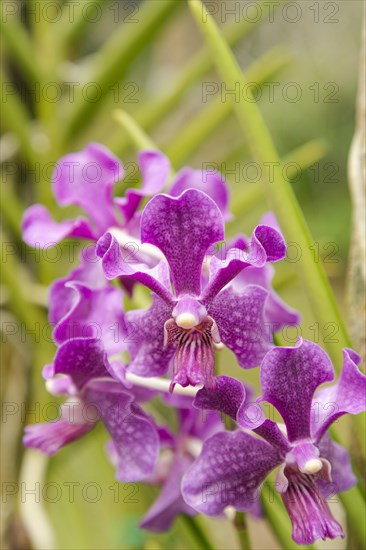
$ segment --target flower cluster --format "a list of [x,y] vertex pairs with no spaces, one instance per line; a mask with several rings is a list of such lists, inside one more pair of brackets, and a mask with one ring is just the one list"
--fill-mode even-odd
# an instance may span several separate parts
[[[42,205],[31,206],[23,216],[23,237],[30,246],[41,246],[70,237],[87,240],[89,246],[82,251],[80,262],[67,276],[54,282],[50,290],[49,317],[57,350],[53,363],[44,367],[47,390],[54,395],[66,395],[61,417],[56,422],[26,426],[23,444],[51,455],[94,428],[101,420],[111,437],[107,450],[118,480],[146,482],[161,485],[160,495],[142,520],[141,527],[156,531],[168,530],[178,513],[220,515],[230,506],[258,517],[262,514],[259,495],[264,479],[277,467],[276,487],[292,521],[294,542],[309,545],[319,538],[343,536],[342,528],[333,517],[326,502],[327,496],[354,486],[355,480],[346,450],[332,440],[327,429],[341,414],[357,414],[365,410],[366,378],[358,369],[360,358],[354,351],[345,348],[343,369],[337,383],[318,389],[321,384],[334,380],[334,370],[328,355],[316,344],[300,339],[294,348],[275,346],[272,331],[299,323],[299,315],[282,301],[272,288],[273,263],[284,258],[287,248],[274,216],[268,213],[249,238],[240,234],[225,244],[224,224],[230,219],[228,190],[221,174],[185,168],[169,183],[170,167],[168,159],[158,151],[143,151],[139,156],[141,188],[127,189],[124,197],[114,197],[112,187],[124,177],[123,165],[106,148],[92,143],[81,152],[62,157],[54,173],[53,195],[61,206],[75,205],[87,214],[57,223]],[[239,380],[226,376],[216,376],[215,355],[223,346],[232,351],[241,369],[259,368],[262,396],[255,401],[252,391]],[[145,404],[159,398],[167,409],[175,411],[178,429],[159,424]],[[146,309],[137,307],[135,287],[139,284],[152,291],[152,304]],[[260,401],[269,402],[283,418],[284,425],[264,417]],[[137,308],[124,310],[127,295]],[[314,416],[314,401],[321,405]]]

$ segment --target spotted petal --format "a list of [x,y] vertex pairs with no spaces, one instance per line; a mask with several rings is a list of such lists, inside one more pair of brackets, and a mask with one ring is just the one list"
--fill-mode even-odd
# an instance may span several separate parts
[[229,283],[243,270],[251,266],[258,268],[263,267],[268,262],[274,262],[284,258],[286,251],[285,243],[281,234],[271,227],[262,225],[258,225],[254,230],[246,250],[239,248],[235,248],[228,250],[224,257],[220,259],[216,256],[212,257],[210,264],[210,279],[202,295],[203,302],[207,304],[217,295],[219,291]]
[[189,189],[176,198],[161,194],[154,197],[146,206],[142,216],[141,225],[141,236],[142,242],[153,244],[161,250],[166,257],[170,267],[174,287],[176,295],[189,294],[199,295],[201,284],[201,270],[204,257],[209,247],[224,238],[224,231],[222,215],[214,201],[201,191],[193,189]]
[[53,191],[60,205],[65,206],[73,204],[79,206],[88,214],[94,225],[96,231],[100,235],[116,223],[112,194],[112,189],[115,183],[123,177],[124,172],[122,164],[106,147],[96,143],[90,143],[81,152],[68,154],[60,159],[53,174]]
[[126,317],[127,330],[128,330],[126,341],[127,348],[130,355],[130,363],[128,370],[142,376],[160,376],[166,373],[175,350],[172,346],[164,347],[164,325],[171,314],[171,308],[162,300],[156,296],[153,299],[153,303],[150,308],[134,310],[127,312]]
[[201,453],[183,477],[182,486],[183,497],[187,503],[197,511],[210,515],[216,515],[221,513],[225,507],[231,505],[239,510],[248,511],[259,498],[260,485],[271,470],[281,463],[281,459],[276,450],[267,443],[241,431],[234,432],[219,432],[205,442]]
[[125,347],[126,329],[123,311],[123,294],[121,290],[108,285],[104,289],[94,290],[80,283],[71,281],[65,284],[66,287],[72,295],[72,303],[69,310],[60,320],[55,328],[53,335],[57,344],[61,344],[67,340],[74,338],[95,338],[100,339],[103,343],[105,350],[110,353],[117,353],[122,351]]
[[243,368],[251,368],[259,366],[264,356],[272,345],[272,336],[269,332],[268,326],[265,325],[265,308],[268,292],[263,288],[253,285],[246,287],[242,293],[236,293],[229,285],[216,296],[208,308],[209,315],[216,321],[222,342],[236,355],[239,365]]
[[122,249],[114,236],[110,233],[107,233],[99,239],[97,246],[97,255],[101,258],[104,271],[106,278],[110,280],[120,277],[127,277],[132,280],[139,282],[153,291],[169,304],[173,304],[173,298],[169,286],[169,277],[167,264],[164,260],[160,261],[156,266],[150,267],[141,263],[129,250]]
[[96,236],[88,221],[80,216],[73,220],[64,220],[60,223],[53,220],[48,210],[43,205],[35,204],[25,210],[21,224],[23,240],[30,246],[35,248],[39,247],[48,249],[68,237],[72,237],[95,240]]
[[272,348],[267,354],[262,362],[260,374],[261,386],[263,394],[262,399],[272,404],[280,413],[287,427],[288,438],[290,442],[300,439],[310,439],[311,435],[310,421],[312,400],[316,388],[323,382],[331,381],[334,376],[333,366],[326,352],[318,345],[306,340],[300,339],[295,347],[280,347]]
[[76,387],[81,389],[91,378],[110,377],[111,368],[108,361],[106,353],[100,340],[96,339],[75,338],[75,339],[67,341],[60,346],[55,357],[53,368],[47,370],[47,377],[58,374],[64,374],[69,375]]
[[165,185],[170,171],[170,163],[167,157],[159,151],[149,150],[139,152],[138,161],[142,177],[142,183],[140,188],[133,188],[127,189],[124,197],[116,197],[115,202],[119,207],[123,215],[125,223],[128,223],[134,215],[143,198],[147,196],[152,196],[160,192]]
[[87,385],[84,391],[84,395],[88,401],[96,406],[102,420],[111,436],[118,456],[117,479],[123,481],[137,481],[148,478],[152,474],[158,455],[159,439],[157,431],[153,422],[133,400],[132,394],[124,389],[120,384],[112,380],[92,380]]
[[23,444],[27,447],[38,449],[45,454],[50,456],[56,453],[67,444],[72,442],[78,439],[91,430],[95,424],[90,422],[68,422],[67,419],[61,418],[54,422],[41,423],[29,425],[25,427],[23,439]]
[[314,401],[318,404],[317,409],[319,416],[317,419],[317,426],[314,426],[314,437],[319,440],[332,423],[344,414],[358,414],[366,410],[366,376],[359,370],[358,366],[361,362],[361,357],[351,349],[345,348],[343,351],[343,367],[338,382],[331,386],[319,390],[316,395]]
[[229,200],[229,189],[227,184],[220,173],[216,171],[204,170],[194,170],[188,167],[184,167],[176,176],[169,190],[169,195],[176,197],[178,196],[186,190],[190,188],[201,190],[214,200],[222,213],[224,221],[229,221],[232,217],[232,215],[228,208]]
[[163,532],[169,530],[173,522],[178,515],[182,513],[193,515],[197,512],[185,503],[182,497],[180,485],[183,475],[193,460],[186,455],[181,455],[176,457],[170,471],[158,497],[143,518],[139,527],[155,532]]

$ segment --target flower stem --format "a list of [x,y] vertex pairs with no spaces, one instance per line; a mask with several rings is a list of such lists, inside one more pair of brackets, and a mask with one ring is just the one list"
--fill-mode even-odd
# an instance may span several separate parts
[[251,546],[247,526],[246,517],[243,512],[236,512],[234,521],[234,525],[237,531],[238,537],[240,542],[240,546],[241,550],[251,550]]
[[197,518],[190,516],[186,515],[182,515],[181,518],[184,523],[186,528],[191,532],[195,539],[198,544],[197,549],[208,550],[214,550],[214,547],[209,540],[201,526],[198,524]]
[[[137,386],[148,388],[168,393],[171,381],[170,380],[157,377],[141,377],[130,372],[128,370],[125,374],[126,380]],[[198,385],[194,387],[190,386],[184,387],[176,385],[174,391],[175,395],[176,394],[194,397],[202,386]]]
[[273,534],[283,549],[288,550],[302,549],[315,550],[314,546],[310,545],[305,546],[297,545],[289,534],[290,530],[290,523],[284,515],[279,496],[276,491],[270,490],[271,500],[263,491],[261,495],[261,502],[265,515],[265,519],[267,520]]

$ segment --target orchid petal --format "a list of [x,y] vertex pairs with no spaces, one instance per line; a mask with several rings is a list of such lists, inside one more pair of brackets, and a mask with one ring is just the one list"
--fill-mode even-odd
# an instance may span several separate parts
[[232,219],[232,215],[228,208],[229,200],[229,188],[222,175],[218,171],[198,170],[194,170],[188,167],[184,167],[176,176],[169,190],[169,194],[174,197],[176,197],[183,193],[186,189],[193,188],[202,191],[215,201],[222,214],[224,221],[228,221]]
[[141,236],[142,242],[152,244],[160,249],[166,257],[172,273],[172,280],[176,295],[189,294],[199,295],[201,284],[201,270],[204,257],[209,247],[224,238],[224,231],[222,215],[214,201],[203,192],[193,189],[189,189],[176,198],[161,194],[150,200],[143,212],[141,223]]
[[272,404],[280,413],[286,425],[289,441],[292,442],[298,439],[310,439],[311,435],[310,422],[312,399],[316,388],[324,382],[332,380],[334,376],[333,366],[326,352],[318,345],[306,340],[299,339],[298,344],[294,347],[280,347],[272,348],[264,357],[261,367],[260,376],[263,395],[261,400],[265,400]]

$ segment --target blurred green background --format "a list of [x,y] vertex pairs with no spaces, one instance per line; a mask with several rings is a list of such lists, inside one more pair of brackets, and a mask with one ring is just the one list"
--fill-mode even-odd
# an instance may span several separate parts
[[[2,289],[2,398],[6,414],[3,424],[2,473],[6,486],[2,506],[4,548],[123,549],[195,548],[195,541],[181,518],[169,534],[158,536],[139,531],[136,526],[156,494],[155,488],[117,484],[104,450],[106,434],[98,428],[50,460],[22,448],[21,437],[24,421],[43,420],[44,407],[49,401],[40,375],[42,366],[51,360],[54,350],[46,328],[47,284],[71,270],[66,243],[61,254],[35,254],[21,242],[20,225],[22,210],[34,202],[44,202],[59,221],[75,212],[70,208],[61,210],[52,199],[50,180],[53,165],[63,153],[79,150],[91,140],[108,145],[125,163],[128,176],[118,188],[119,193],[139,181],[135,171],[136,147],[128,132],[112,117],[115,109],[127,111],[171,159],[175,170],[186,164],[198,168],[208,164],[222,171],[230,185],[234,219],[226,229],[229,237],[238,232],[249,233],[267,208],[257,173],[230,107],[230,97],[219,81],[184,0],[106,1],[37,1],[3,1],[2,6],[2,136],[1,140],[3,244]],[[345,290],[351,226],[351,205],[347,182],[347,160],[354,127],[363,2],[355,0],[330,2],[305,0],[297,2],[207,2],[209,9],[223,28],[249,81],[254,83],[259,105],[287,167],[287,172],[314,237],[314,258],[322,260],[341,308],[345,312]],[[291,257],[277,265],[275,283],[280,296],[302,313],[301,335],[313,339],[318,332],[307,299],[295,275],[293,259],[297,249],[291,248]],[[237,548],[234,529],[222,519],[200,518],[219,548]],[[249,522],[254,549],[279,547],[263,522]],[[219,370],[243,378],[230,353],[224,350],[219,359]],[[290,331],[278,336],[281,342],[293,345],[297,335]],[[338,540],[316,546],[337,549],[347,544]],[[249,371],[244,377],[257,386],[258,371]],[[24,492],[33,485],[40,494],[40,501]],[[342,510],[335,504],[336,515],[342,517]],[[49,492],[41,495],[46,482]]]

